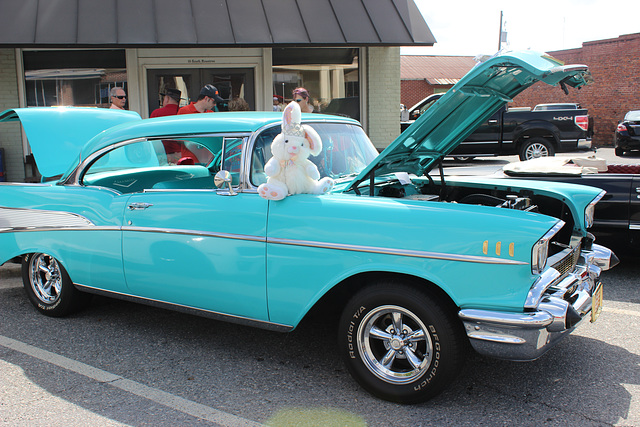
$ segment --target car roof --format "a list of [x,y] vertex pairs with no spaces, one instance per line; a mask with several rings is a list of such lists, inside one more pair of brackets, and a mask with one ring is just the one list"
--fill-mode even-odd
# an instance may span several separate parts
[[[233,134],[254,132],[261,128],[270,124],[279,123],[282,119],[282,113],[276,112],[224,112],[160,117],[122,124],[106,130],[89,141],[81,150],[81,158],[84,159],[92,153],[119,141],[149,137],[175,137],[209,133],[214,134],[218,133]],[[312,122],[339,122],[360,125],[356,120],[344,117],[318,114],[302,114],[302,121],[307,123]]]

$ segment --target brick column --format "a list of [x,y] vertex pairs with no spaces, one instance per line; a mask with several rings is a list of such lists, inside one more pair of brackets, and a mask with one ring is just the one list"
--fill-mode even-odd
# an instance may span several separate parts
[[400,47],[369,47],[367,59],[367,81],[368,93],[367,97],[368,115],[368,135],[378,150],[383,149],[399,135],[400,131]]
[[[5,177],[7,181],[23,181],[25,177],[21,131],[19,123],[0,123],[0,147],[4,148]],[[15,108],[19,106],[18,89],[18,83],[16,71],[16,58],[14,49],[0,49],[0,112],[10,108]]]

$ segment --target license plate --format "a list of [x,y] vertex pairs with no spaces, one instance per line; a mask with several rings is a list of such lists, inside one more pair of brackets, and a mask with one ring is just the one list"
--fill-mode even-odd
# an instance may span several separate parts
[[592,323],[596,321],[602,310],[603,302],[603,288],[602,283],[599,283],[596,289],[593,294],[592,298],[591,321]]

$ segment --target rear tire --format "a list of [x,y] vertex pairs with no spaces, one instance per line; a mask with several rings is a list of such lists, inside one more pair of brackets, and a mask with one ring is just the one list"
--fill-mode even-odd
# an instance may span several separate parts
[[50,317],[61,317],[72,313],[80,309],[87,301],[89,296],[76,289],[63,266],[53,257],[47,254],[39,253],[32,253],[24,257],[22,263],[22,275],[24,288],[30,301],[39,312]]
[[412,287],[393,282],[374,285],[358,292],[345,307],[339,323],[339,350],[352,377],[365,389],[377,397],[391,401],[408,404],[422,402],[434,397],[450,384],[460,371],[466,355],[467,341],[460,323],[453,313],[448,312],[438,300]]
[[624,155],[624,151],[623,149],[619,147],[615,147],[614,152],[615,150],[615,155],[619,157],[623,157]]
[[551,143],[547,140],[541,137],[534,137],[526,140],[525,141],[520,148],[519,157],[521,161],[530,160],[534,158],[554,156],[555,155],[555,151]]

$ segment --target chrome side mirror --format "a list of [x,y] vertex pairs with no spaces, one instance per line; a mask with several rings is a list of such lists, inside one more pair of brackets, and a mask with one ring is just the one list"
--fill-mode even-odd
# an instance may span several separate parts
[[214,178],[214,183],[217,188],[222,188],[226,186],[229,191],[218,193],[224,195],[229,195],[231,196],[239,194],[233,190],[232,185],[232,178],[231,173],[225,170],[221,170],[217,172]]

